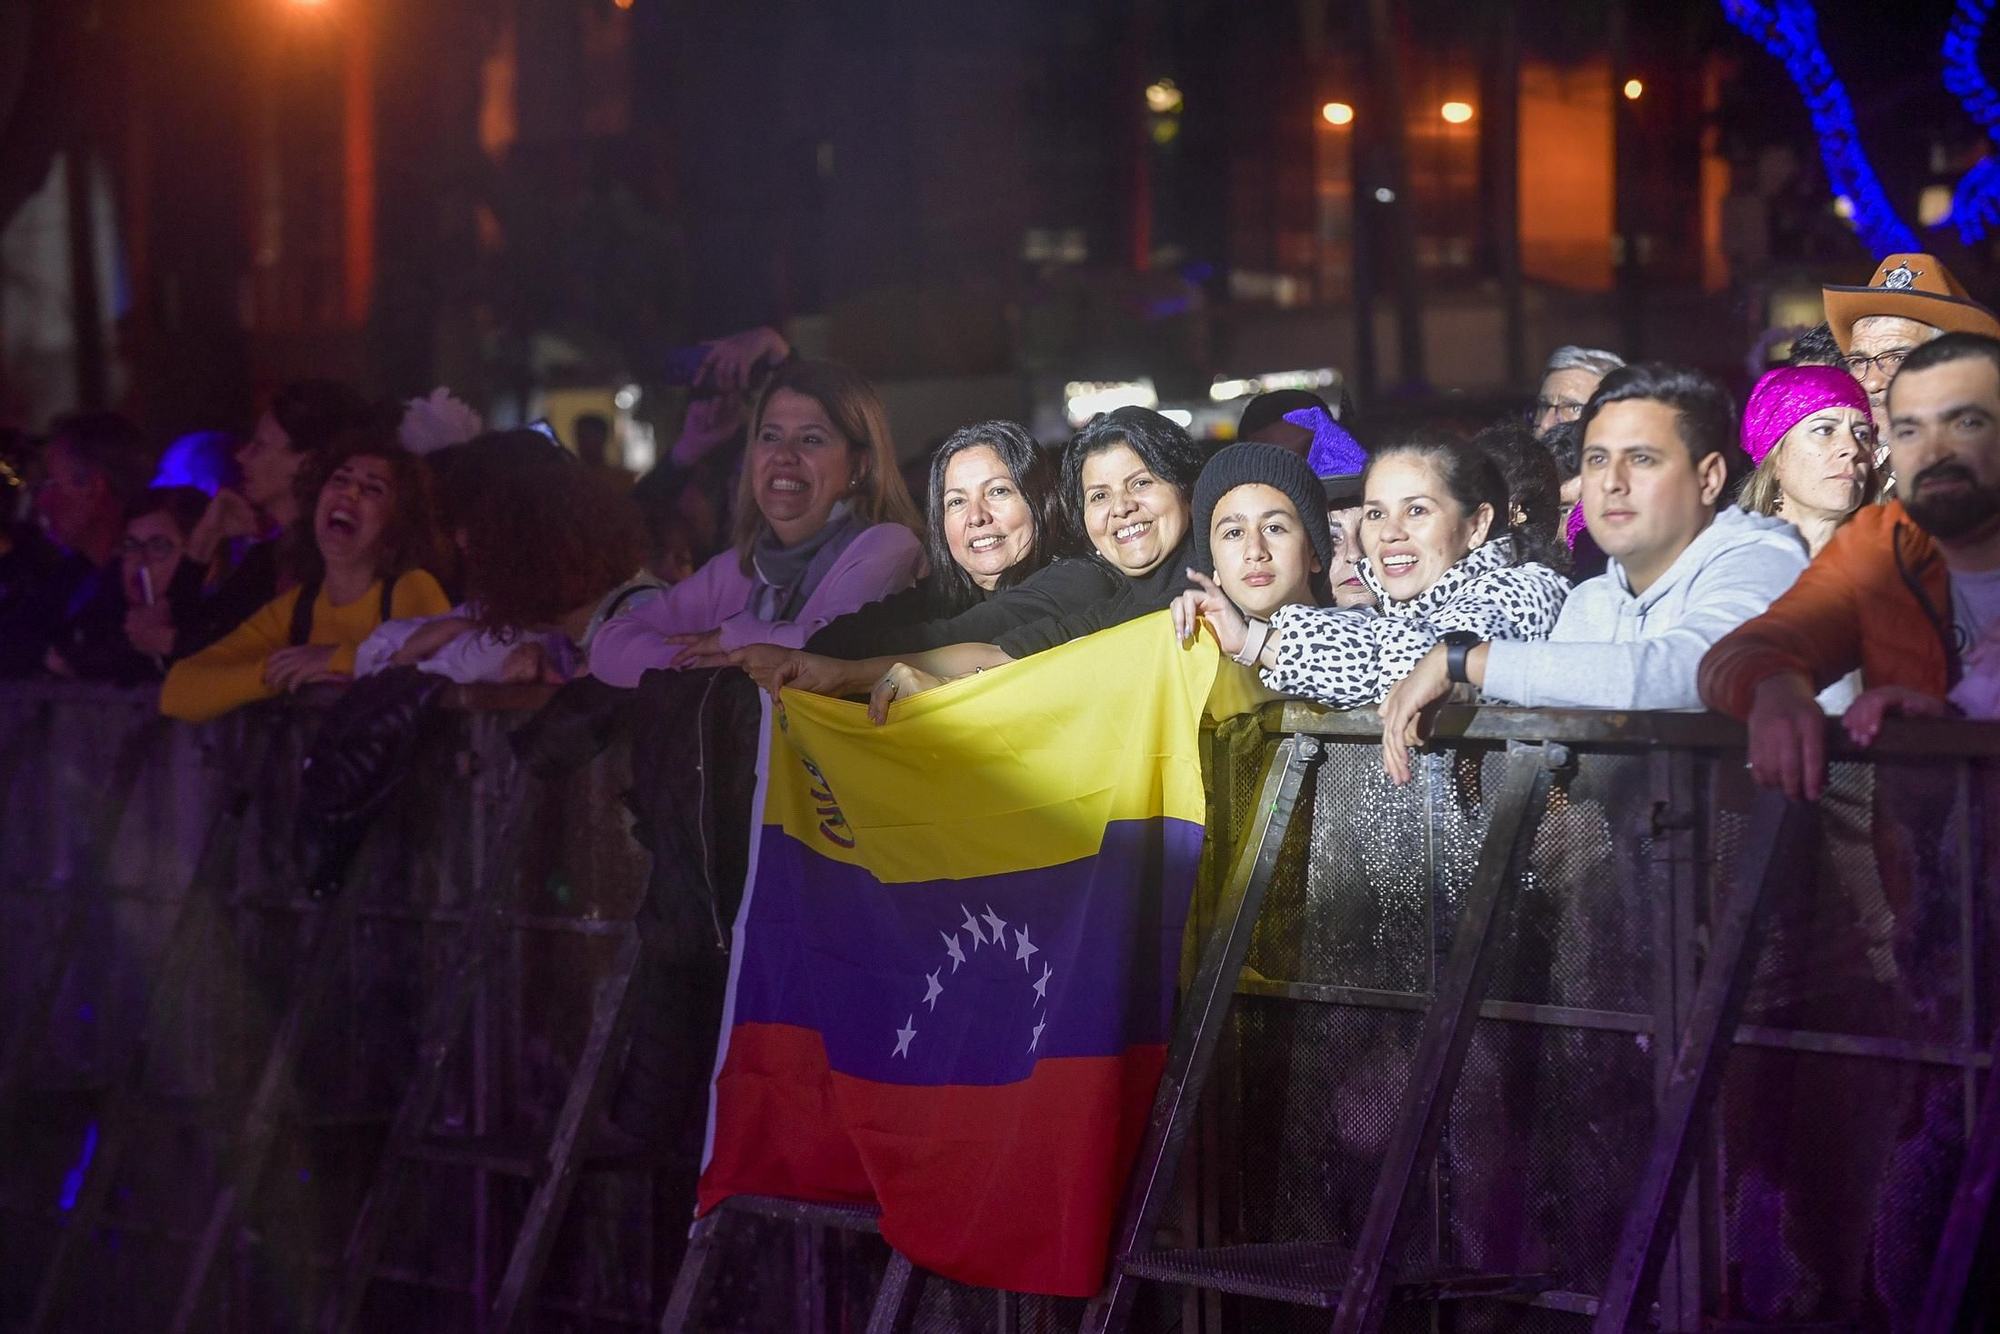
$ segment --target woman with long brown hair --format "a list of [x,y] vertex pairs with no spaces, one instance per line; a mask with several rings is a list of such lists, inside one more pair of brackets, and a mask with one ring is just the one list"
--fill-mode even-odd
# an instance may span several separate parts
[[830,620],[911,585],[924,568],[921,520],[902,480],[881,399],[867,381],[847,367],[827,361],[794,360],[779,368],[758,405],[737,491],[732,547],[652,601],[625,610],[601,627],[590,648],[591,673],[613,685],[633,686],[647,670],[719,665],[744,644],[769,643],[795,647]]

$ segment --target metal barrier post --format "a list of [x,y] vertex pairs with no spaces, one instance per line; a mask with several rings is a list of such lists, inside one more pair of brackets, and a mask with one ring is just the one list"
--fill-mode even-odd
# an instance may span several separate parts
[[1754,969],[1758,926],[1776,884],[1792,871],[1785,853],[1796,845],[1806,808],[1793,806],[1774,792],[1763,797],[1750,824],[1753,840],[1745,859],[1752,872],[1726,903],[1713,931],[1710,951],[1664,1095],[1650,1151],[1626,1219],[1620,1243],[1593,1327],[1596,1334],[1621,1334],[1631,1326],[1658,1283],[1684,1193],[1695,1164],[1692,1141],[1697,1128],[1712,1107]]
[[1185,998],[1139,1154],[1135,1160],[1119,1227],[1114,1237],[1107,1285],[1088,1307],[1080,1329],[1087,1334],[1123,1329],[1137,1281],[1124,1268],[1127,1261],[1146,1247],[1157,1229],[1228,1011],[1264,896],[1276,871],[1279,853],[1291,824],[1306,771],[1321,758],[1323,744],[1310,736],[1288,736],[1278,747],[1267,768],[1250,833],[1229,882],[1242,885],[1232,906],[1220,909],[1196,975]]
[[1334,1334],[1354,1334],[1378,1328],[1393,1284],[1395,1255],[1408,1228],[1410,1203],[1429,1169],[1462,1068],[1494,961],[1495,924],[1506,916],[1545,807],[1554,770],[1571,762],[1567,748],[1548,743],[1518,752],[1512,759],[1479,855],[1476,874],[1460,911],[1450,953],[1422,1033],[1369,1210],[1365,1216],[1332,1327]]

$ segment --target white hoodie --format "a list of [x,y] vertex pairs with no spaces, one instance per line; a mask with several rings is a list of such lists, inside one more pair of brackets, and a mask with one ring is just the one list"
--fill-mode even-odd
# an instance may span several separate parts
[[1568,597],[1548,641],[1495,641],[1489,644],[1482,698],[1524,706],[1667,710],[1703,708],[1696,688],[1697,669],[1706,651],[1723,636],[1764,611],[1789,588],[1808,563],[1805,544],[1797,529],[1782,519],[1752,514],[1731,506],[1724,509],[1643,594],[1633,595],[1619,562],[1611,560],[1606,573],[1581,583]]

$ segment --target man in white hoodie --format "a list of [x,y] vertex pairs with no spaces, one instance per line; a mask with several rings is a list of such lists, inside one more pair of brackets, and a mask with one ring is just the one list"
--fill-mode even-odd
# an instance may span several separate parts
[[1698,710],[1697,668],[1710,645],[1765,609],[1807,568],[1806,548],[1796,529],[1779,519],[1717,507],[1744,466],[1733,406],[1725,391],[1697,372],[1647,362],[1611,372],[1592,396],[1582,416],[1581,501],[1590,535],[1610,558],[1607,573],[1581,583],[1566,601],[1548,641],[1490,642],[1449,634],[1383,702],[1385,768],[1400,783],[1408,774],[1407,746],[1417,740],[1420,711],[1446,695],[1455,681],[1476,685],[1487,700],[1533,707]]

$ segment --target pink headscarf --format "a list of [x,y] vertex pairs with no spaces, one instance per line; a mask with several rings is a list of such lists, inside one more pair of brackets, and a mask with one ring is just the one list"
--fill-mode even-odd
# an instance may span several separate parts
[[1833,407],[1853,408],[1865,416],[1870,412],[1868,397],[1857,380],[1841,366],[1780,367],[1763,375],[1755,385],[1745,406],[1742,428],[1743,447],[1754,465],[1761,464],[1789,430],[1811,414]]

